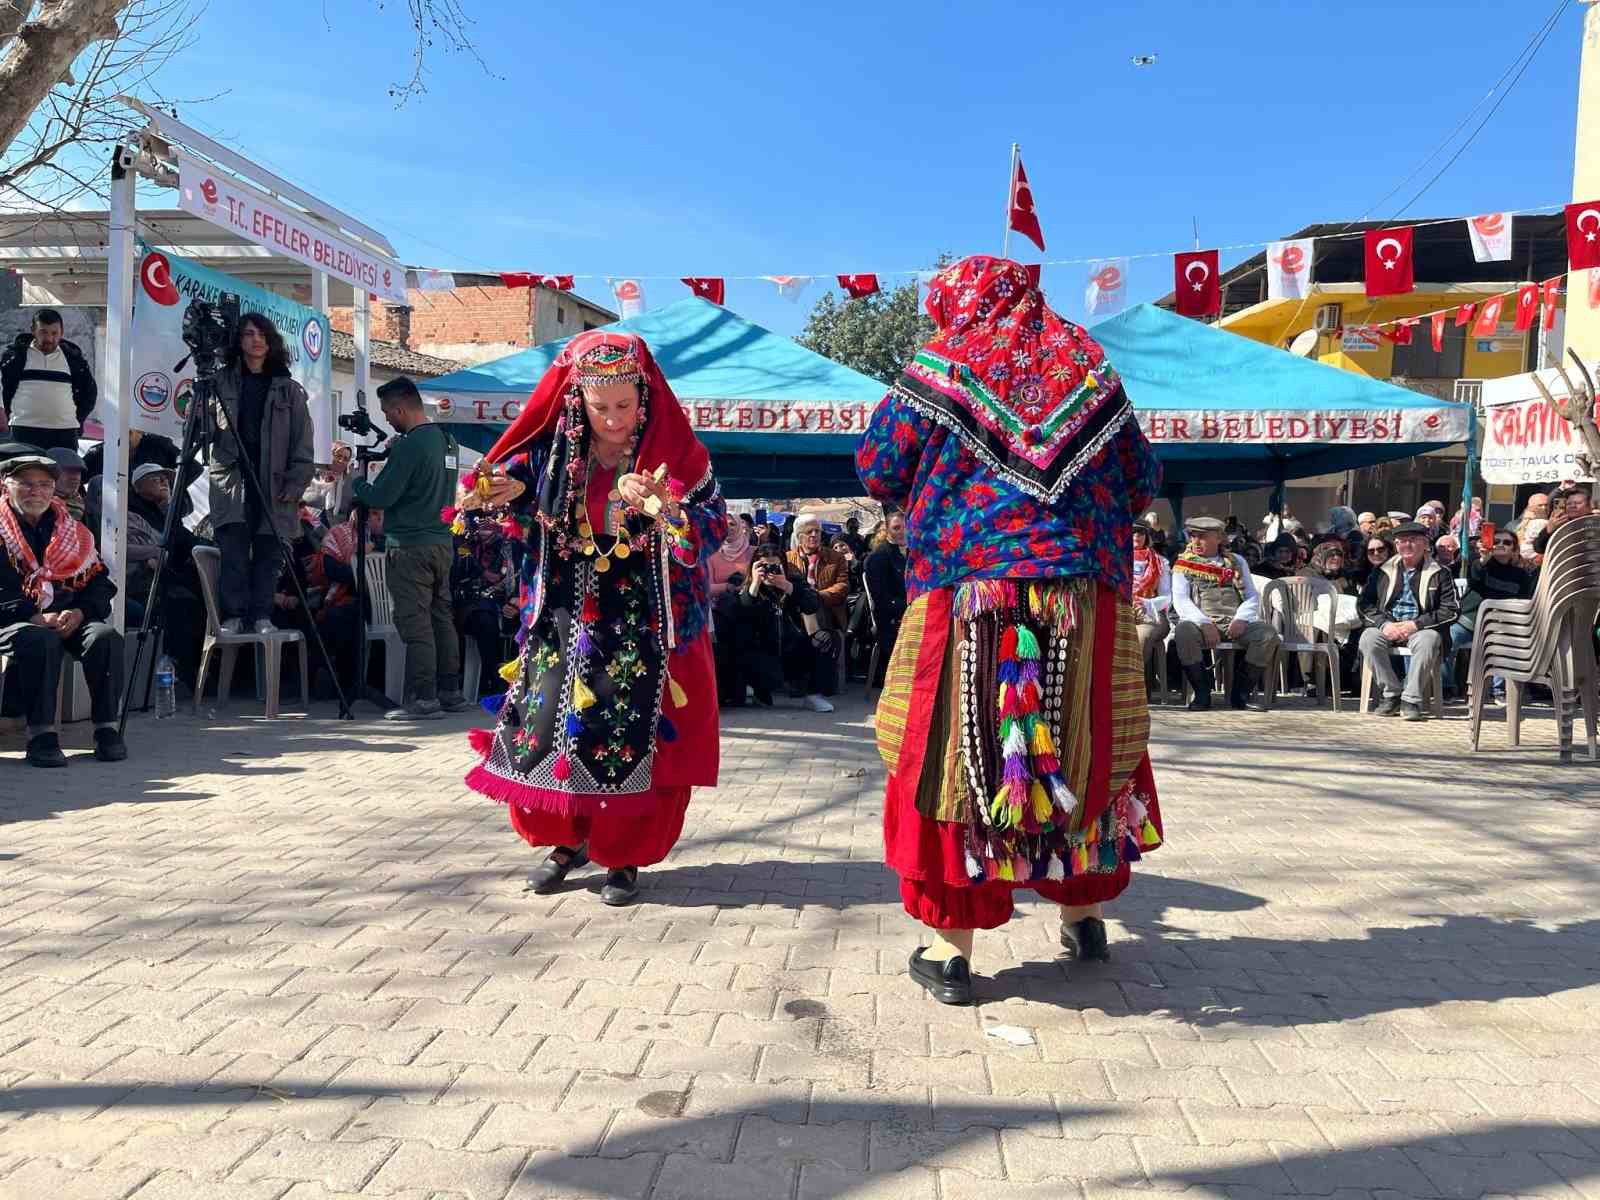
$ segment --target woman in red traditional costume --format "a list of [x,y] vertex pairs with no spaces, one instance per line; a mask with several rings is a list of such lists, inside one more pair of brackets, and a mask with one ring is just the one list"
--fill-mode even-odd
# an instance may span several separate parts
[[614,907],[638,898],[638,870],[664,860],[680,836],[691,787],[716,785],[719,752],[718,709],[709,632],[708,560],[727,535],[726,509],[707,454],[644,342],[632,335],[596,330],[573,338],[544,375],[523,411],[466,482],[463,509],[511,509],[509,519],[528,546],[522,569],[520,654],[502,670],[509,684],[494,731],[476,730],[472,741],[482,760],[465,777],[469,787],[509,804],[512,826],[532,846],[554,848],[528,882],[534,892],[554,891],[574,867],[591,860],[609,869],[600,898]]
[[1016,889],[1032,889],[1061,906],[1061,944],[1079,960],[1108,958],[1101,906],[1128,886],[1131,862],[1161,843],[1161,824],[1146,746],[1149,725],[1130,588],[1131,526],[1159,486],[1159,468],[1117,376],[1087,332],[1056,316],[1018,263],[979,255],[946,268],[931,284],[928,309],[938,328],[876,410],[857,452],[858,473],[872,496],[907,511],[909,596],[875,722],[880,751],[889,772],[884,819],[886,862],[899,874],[904,908],[935,932],[910,958],[911,977],[944,1003],[971,1003],[973,930],[998,928],[1010,919]]

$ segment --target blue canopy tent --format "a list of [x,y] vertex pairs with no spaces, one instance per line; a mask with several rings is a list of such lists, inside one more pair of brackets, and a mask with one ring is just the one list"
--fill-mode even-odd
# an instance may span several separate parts
[[1094,326],[1092,332],[1123,379],[1143,428],[1165,466],[1164,490],[1169,497],[1282,485],[1286,480],[1349,470],[1421,454],[1473,439],[1473,406],[1439,399],[1291,354],[1145,303]]
[[[774,498],[859,494],[852,460],[856,441],[885,389],[883,383],[834,362],[703,299],[693,296],[606,327],[643,336],[710,452],[726,495]],[[550,343],[418,383],[437,420],[448,425],[464,444],[484,451],[514,417],[565,341]]]

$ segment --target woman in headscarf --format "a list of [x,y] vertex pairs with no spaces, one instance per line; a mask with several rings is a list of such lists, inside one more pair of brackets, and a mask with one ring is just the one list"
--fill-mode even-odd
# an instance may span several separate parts
[[1153,602],[1165,596],[1170,604],[1171,588],[1171,567],[1152,545],[1152,531],[1146,523],[1136,523],[1132,530],[1133,553],[1132,596],[1147,695],[1152,684],[1152,670],[1157,653],[1165,654],[1165,643],[1170,627],[1166,611],[1157,609]]
[[1130,862],[1161,843],[1160,820],[1146,746],[1149,722],[1130,592],[1131,523],[1156,492],[1160,471],[1117,375],[1089,334],[1053,313],[1017,262],[978,255],[943,270],[932,281],[927,308],[938,329],[878,407],[857,451],[857,470],[870,495],[907,511],[910,597],[875,723],[880,752],[890,772],[884,814],[886,862],[898,873],[905,910],[934,932],[910,957],[911,977],[943,1003],[970,1003],[973,932],[1008,922],[1016,888],[1033,889],[1061,906],[1062,944],[1078,959],[1108,958],[1100,905],[1127,887]]
[[528,516],[522,572],[520,654],[503,669],[509,684],[496,729],[472,735],[482,761],[466,775],[469,787],[508,803],[514,829],[533,846],[554,848],[528,882],[534,892],[552,892],[586,858],[609,869],[600,899],[616,907],[638,898],[638,870],[662,861],[679,838],[692,786],[715,786],[719,751],[717,701],[709,634],[709,559],[728,534],[726,509],[710,461],[645,343],[634,335],[597,330],[573,338],[541,380],[524,409],[471,476],[464,504],[514,505]]

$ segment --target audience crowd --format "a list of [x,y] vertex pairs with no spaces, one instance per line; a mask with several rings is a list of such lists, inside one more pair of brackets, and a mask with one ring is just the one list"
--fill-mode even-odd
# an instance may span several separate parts
[[[314,696],[359,695],[385,680],[384,642],[375,640],[367,679],[356,678],[366,612],[357,609],[358,499],[366,502],[368,554],[382,555],[407,658],[406,688],[390,718],[417,719],[492,699],[506,687],[498,668],[515,653],[522,546],[494,519],[445,527],[437,515],[454,462],[455,444],[427,421],[414,385],[388,386],[379,394],[402,449],[373,483],[355,480],[352,447],[335,442],[329,466],[314,463],[305,394],[289,376],[283,340],[267,317],[248,313],[218,384],[218,440],[209,454],[205,512],[196,520],[188,489],[203,468],[196,462],[178,479],[178,447],[168,438],[130,430],[125,607],[129,634],[142,624],[172,514],[158,627],[183,695],[193,695],[206,631],[268,638],[281,629],[320,634],[333,668],[309,655]],[[1447,697],[1461,690],[1456,657],[1470,648],[1484,600],[1530,597],[1551,534],[1592,507],[1589,487],[1567,483],[1552,493],[1535,493],[1508,527],[1488,526],[1480,499],[1448,516],[1438,501],[1410,513],[1333,509],[1315,531],[1286,515],[1249,530],[1236,518],[1197,518],[1170,532],[1152,511],[1134,527],[1132,605],[1149,689],[1160,659],[1195,692],[1190,708],[1209,708],[1219,647],[1239,647],[1229,699],[1240,709],[1277,660],[1282,633],[1263,617],[1260,590],[1268,580],[1311,575],[1352,607],[1350,623],[1339,629],[1338,687],[1353,694],[1365,663],[1377,683],[1379,712],[1426,719],[1422,664],[1437,670]],[[79,451],[83,422],[95,403],[96,383],[83,353],[62,335],[61,314],[45,308],[0,356],[0,660],[8,660],[0,689],[0,714],[25,719],[29,763],[64,767],[57,732],[58,685],[68,659],[83,665],[98,758],[116,761],[127,754],[116,724],[128,641],[107,622],[115,589],[102,569],[86,568],[102,531],[104,447]],[[724,706],[773,706],[781,696],[819,714],[851,683],[880,688],[906,606],[906,515],[891,510],[867,533],[855,516],[834,528],[805,512],[762,523],[743,513],[709,563],[719,692]],[[1291,653],[1287,665],[1291,688],[1305,680],[1309,660]],[[202,579],[201,545],[219,551],[214,579]],[[462,662],[474,660],[477,693],[462,695]],[[245,461],[254,467],[264,496],[246,481]]]

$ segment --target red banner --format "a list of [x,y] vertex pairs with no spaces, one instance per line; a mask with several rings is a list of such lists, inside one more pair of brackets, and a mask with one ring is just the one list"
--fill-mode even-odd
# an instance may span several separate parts
[[1174,284],[1176,308],[1180,315],[1191,317],[1215,316],[1220,312],[1220,290],[1218,280],[1218,250],[1183,252],[1174,255]]
[[1413,228],[1406,227],[1386,230],[1370,230],[1365,233],[1365,294],[1370,297],[1411,293],[1414,289],[1413,248]]

